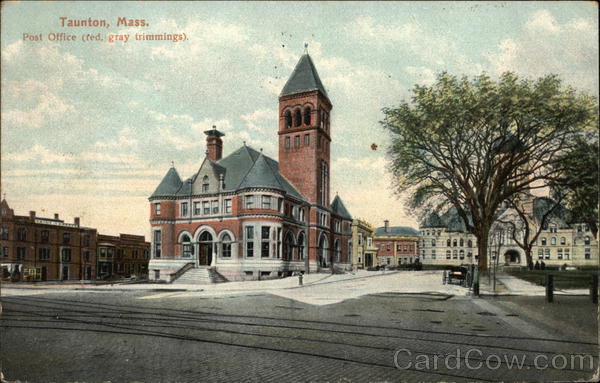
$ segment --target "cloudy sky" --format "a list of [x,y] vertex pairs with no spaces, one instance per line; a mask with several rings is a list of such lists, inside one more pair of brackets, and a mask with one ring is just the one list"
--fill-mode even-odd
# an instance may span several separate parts
[[[2,95],[2,191],[18,215],[33,210],[45,217],[57,212],[67,220],[80,215],[83,224],[107,233],[148,234],[148,198],[173,161],[183,178],[191,176],[201,163],[205,150],[204,130],[214,125],[224,132],[225,155],[239,147],[243,141],[277,159],[277,97],[306,44],[334,106],[332,114],[332,196],[337,190],[352,214],[378,226],[387,218],[393,225],[417,225],[390,188],[385,155],[387,134],[379,125],[382,107],[392,106],[409,97],[413,84],[431,84],[439,71],[470,75],[486,72],[494,76],[508,69],[533,78],[549,73],[559,73],[570,85],[595,94],[598,88],[598,12],[594,2],[396,2],[325,2],[237,3],[174,2],[113,3],[101,2],[4,2],[1,22]],[[57,32],[83,33],[186,33],[186,42],[49,42],[46,35]],[[111,28],[61,28],[60,17],[106,19]],[[118,16],[146,20],[150,27],[128,28],[115,26]],[[23,41],[23,34],[43,34],[43,41]],[[372,143],[379,145],[376,151],[370,149]]]

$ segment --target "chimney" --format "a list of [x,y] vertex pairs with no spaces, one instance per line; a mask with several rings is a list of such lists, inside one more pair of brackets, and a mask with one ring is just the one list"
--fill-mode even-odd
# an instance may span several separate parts
[[384,228],[385,228],[384,230],[386,233],[389,232],[389,220],[384,220]]
[[36,212],[34,211],[30,211],[29,213],[30,219],[33,221],[34,220],[36,216]]
[[59,220],[59,214],[57,213],[54,214],[54,219],[57,220]]
[[212,161],[217,161],[222,158],[223,144],[221,137],[225,135],[216,129],[216,126],[213,125],[213,128],[204,132],[207,136],[206,143],[207,141],[207,157]]
[[74,224],[79,227],[80,225],[80,219],[79,217],[75,217],[74,220]]

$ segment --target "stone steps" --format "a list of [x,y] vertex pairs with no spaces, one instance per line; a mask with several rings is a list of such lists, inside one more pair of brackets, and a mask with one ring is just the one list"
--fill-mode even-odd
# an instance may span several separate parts
[[210,273],[208,268],[192,268],[186,272],[173,282],[173,284],[209,284],[213,283]]

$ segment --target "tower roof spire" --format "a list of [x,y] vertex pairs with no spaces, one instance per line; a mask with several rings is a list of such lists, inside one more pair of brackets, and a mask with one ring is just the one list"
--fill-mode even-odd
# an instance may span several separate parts
[[321,81],[315,66],[307,51],[308,44],[305,44],[305,52],[301,57],[294,70],[285,85],[279,97],[305,92],[317,90],[319,91],[329,100],[326,90]]

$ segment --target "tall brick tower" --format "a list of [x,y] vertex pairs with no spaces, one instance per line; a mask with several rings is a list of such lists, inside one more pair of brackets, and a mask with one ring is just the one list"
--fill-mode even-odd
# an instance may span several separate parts
[[332,106],[312,60],[309,55],[303,54],[285,85],[279,97],[279,162],[281,174],[287,178],[309,202],[320,206],[329,207],[330,201],[329,179],[330,165],[330,113]]

